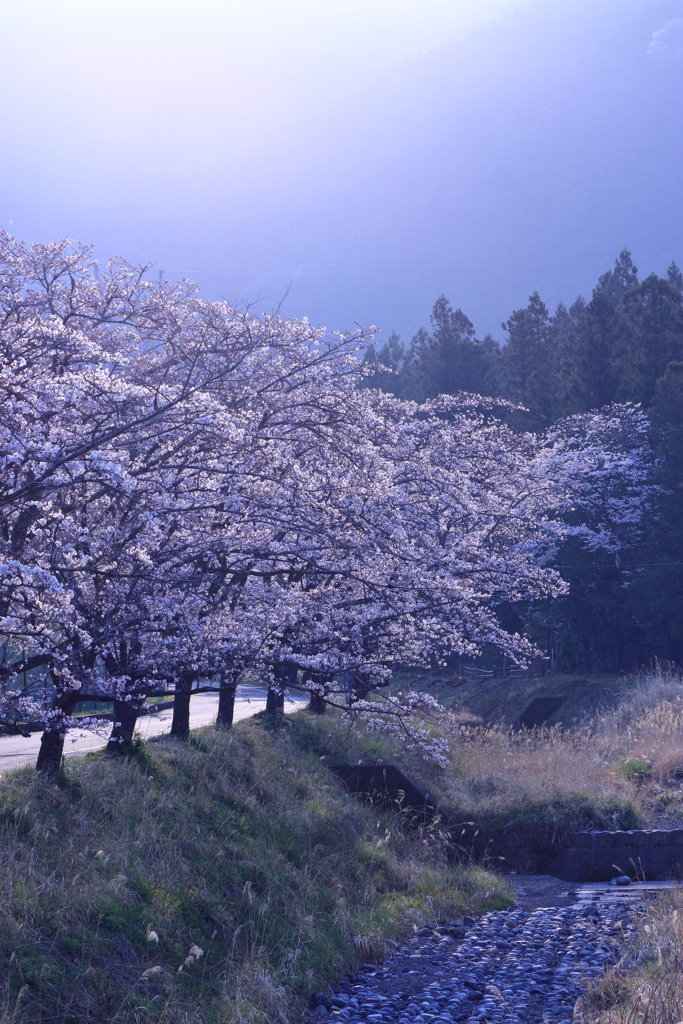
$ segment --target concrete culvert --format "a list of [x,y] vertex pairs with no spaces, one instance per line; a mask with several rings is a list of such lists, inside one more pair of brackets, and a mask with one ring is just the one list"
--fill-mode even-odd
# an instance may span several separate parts
[[534,698],[514,722],[515,728],[539,728],[550,723],[550,721],[557,713],[565,702],[565,696],[544,696]]

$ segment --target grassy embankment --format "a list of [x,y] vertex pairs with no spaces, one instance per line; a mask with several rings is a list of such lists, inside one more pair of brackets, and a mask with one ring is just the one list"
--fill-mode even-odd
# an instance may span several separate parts
[[[263,720],[242,723],[229,735],[201,729],[187,745],[165,738],[151,742],[129,759],[99,753],[71,763],[57,786],[25,768],[0,780],[0,956],[4,997],[0,1017],[3,1022],[134,1022],[286,1021],[298,1012],[307,994],[363,961],[381,956],[413,926],[509,902],[504,885],[488,873],[447,864],[438,836],[407,834],[399,818],[364,807],[344,792],[321,760],[321,748],[344,745],[340,723],[314,721],[304,712],[273,731]],[[361,757],[375,755],[372,737],[357,742]],[[204,953],[187,962],[194,945]]]
[[[634,688],[627,699],[589,726],[518,733],[503,726],[467,725],[449,733],[451,768],[436,769],[379,732],[353,733],[340,719],[296,713],[274,730],[261,718],[239,724],[231,735],[201,729],[187,745],[160,737],[127,760],[101,753],[70,763],[58,786],[24,769],[0,780],[0,841],[3,869],[0,878],[0,977],[5,987],[2,1022],[117,1022],[284,1022],[296,1014],[307,994],[364,960],[379,957],[415,924],[505,903],[505,887],[486,871],[461,869],[449,860],[440,827],[417,835],[404,826],[402,817],[367,808],[345,793],[324,765],[338,761],[397,762],[457,818],[531,837],[544,829],[559,834],[590,823],[605,827],[628,826],[657,813],[682,814],[679,774],[683,773],[683,693],[679,680],[660,678]],[[193,944],[204,950],[200,958],[185,964]]]
[[[661,816],[683,818],[683,683],[677,671],[656,670],[638,677],[601,677],[582,680],[571,676],[529,680],[476,680],[454,690],[437,677],[426,680],[428,690],[450,709],[461,726],[454,750],[454,766],[441,783],[445,801],[483,824],[505,826],[507,820],[524,819],[527,813],[552,816],[550,809],[557,804],[557,827],[562,830],[593,813],[597,827],[633,827]],[[544,728],[516,729],[521,716],[547,698],[562,700]]]

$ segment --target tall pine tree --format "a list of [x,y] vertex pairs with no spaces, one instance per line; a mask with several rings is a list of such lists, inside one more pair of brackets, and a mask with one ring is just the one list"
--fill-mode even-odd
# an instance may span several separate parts
[[461,309],[454,310],[445,296],[441,295],[434,304],[431,315],[432,335],[422,332],[414,339],[412,356],[416,363],[423,398],[432,398],[442,393],[451,394],[462,391],[491,395],[497,392],[497,365],[498,347],[489,343],[484,344],[476,339],[474,326]]
[[572,331],[568,372],[566,381],[568,404],[567,412],[581,412],[599,408],[614,400],[617,386],[617,373],[615,362],[619,340],[624,328],[616,307],[605,290],[596,290],[593,298],[584,308]]
[[633,263],[631,252],[627,249],[623,249],[617,258],[613,269],[600,276],[598,283],[593,293],[594,298],[597,293],[601,293],[616,306],[624,294],[638,285],[638,269]]
[[502,352],[503,386],[506,397],[521,403],[530,410],[529,424],[535,429],[541,429],[550,425],[556,415],[558,402],[558,382],[556,370],[558,332],[557,327],[536,291],[530,297],[528,306],[513,312],[510,317],[502,326],[508,332],[509,338]]
[[670,362],[683,360],[683,303],[680,290],[664,279],[652,274],[639,285],[623,295],[620,301],[620,312],[624,326],[616,369],[619,377],[618,400],[641,402],[646,409],[650,406],[654,398],[657,380],[664,375]]

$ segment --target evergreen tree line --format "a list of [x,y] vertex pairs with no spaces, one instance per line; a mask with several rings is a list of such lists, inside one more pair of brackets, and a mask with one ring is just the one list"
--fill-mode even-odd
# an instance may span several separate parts
[[571,587],[568,595],[550,602],[511,606],[499,609],[510,630],[526,630],[546,652],[553,670],[572,672],[628,672],[654,659],[683,661],[683,274],[673,262],[664,278],[653,274],[640,281],[629,250],[623,250],[612,268],[600,277],[589,302],[580,296],[570,307],[560,304],[553,315],[536,292],[526,307],[514,311],[503,325],[508,341],[502,347],[489,335],[480,341],[469,318],[441,295],[431,312],[431,332],[421,327],[407,347],[394,332],[382,347],[367,349],[368,385],[419,403],[436,395],[465,391],[506,399],[524,406],[527,412],[510,412],[510,422],[519,429],[541,431],[559,418],[600,408],[614,402],[638,403],[648,416],[653,493],[639,538],[617,556],[585,550],[572,538],[557,553],[556,564]]

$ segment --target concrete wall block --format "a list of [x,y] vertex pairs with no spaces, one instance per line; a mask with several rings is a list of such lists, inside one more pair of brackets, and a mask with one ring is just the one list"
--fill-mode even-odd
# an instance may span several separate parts
[[642,833],[616,832],[612,834],[612,848],[617,850],[628,849],[636,850],[641,849],[647,845],[647,840]]

